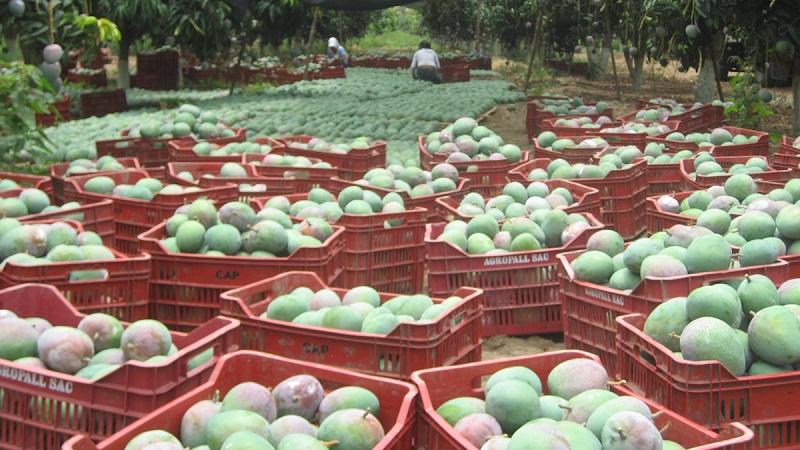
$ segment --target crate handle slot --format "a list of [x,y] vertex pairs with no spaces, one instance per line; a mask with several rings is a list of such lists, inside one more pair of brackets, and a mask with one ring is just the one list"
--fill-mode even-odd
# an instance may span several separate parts
[[[221,351],[219,347],[219,343],[213,343],[210,347],[191,352],[192,353],[186,361],[186,376],[189,377],[196,373],[216,364],[221,355]],[[204,358],[208,358],[208,359],[190,369],[190,366],[194,360],[201,360]],[[210,355],[206,355],[207,351],[212,353]]]
[[288,170],[283,173],[283,178],[294,178],[306,180],[310,179],[312,177],[308,171],[300,170]]
[[78,270],[70,272],[67,276],[67,281],[72,282],[83,282],[90,281],[95,282],[108,280],[110,276],[108,270],[104,269],[96,269],[94,270]]
[[643,363],[647,365],[649,369],[653,370],[657,369],[655,356],[649,351],[643,348],[639,347],[639,354],[641,357]]

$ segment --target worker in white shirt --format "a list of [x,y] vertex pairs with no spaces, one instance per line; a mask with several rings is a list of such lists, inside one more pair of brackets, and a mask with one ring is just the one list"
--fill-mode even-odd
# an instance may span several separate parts
[[346,67],[349,65],[349,56],[347,52],[344,48],[335,37],[331,37],[328,41],[328,46],[327,57],[330,64],[338,64],[342,65]]
[[422,41],[419,46],[419,50],[413,55],[411,66],[412,77],[416,80],[428,81],[437,84],[443,81],[439,72],[440,64],[438,54],[432,49],[429,41]]

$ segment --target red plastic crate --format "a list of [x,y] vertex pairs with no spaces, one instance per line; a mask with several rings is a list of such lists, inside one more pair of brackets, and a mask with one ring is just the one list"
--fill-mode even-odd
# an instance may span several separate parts
[[[662,195],[669,195],[676,199],[679,203],[691,195],[695,191],[688,191],[686,192],[676,192],[648,197],[647,202],[647,227],[648,233],[655,233],[667,229],[674,225],[691,225],[696,223],[696,219],[679,213],[668,212],[661,209],[658,205],[657,200]],[[783,187],[783,183],[762,181],[757,181],[758,191],[760,193],[765,194],[774,189]],[[731,214],[733,218],[737,214]]]
[[[562,117],[571,117],[574,115],[568,115],[560,116],[543,110],[537,107],[535,103],[536,100],[569,100],[569,97],[553,96],[529,96],[527,104],[526,124],[529,140],[531,140],[542,131],[541,126],[542,120],[551,119]],[[605,109],[602,113],[588,114],[581,114],[580,117],[588,117],[595,120],[601,116],[605,116],[614,119],[613,109],[609,107]],[[585,103],[588,105],[594,105],[597,103]]]
[[[523,151],[519,162],[514,163],[506,160],[491,160],[460,162],[453,162],[449,163],[458,169],[460,177],[470,180],[470,191],[485,195],[496,195],[506,183],[506,175],[509,170],[528,161],[530,153],[527,151]],[[447,156],[438,154],[430,154],[427,150],[425,143],[425,136],[420,136],[418,140],[419,155],[422,168],[429,171],[438,164],[446,162]]]
[[[666,107],[666,105],[655,101],[641,99],[637,99],[635,103],[635,108],[638,110],[654,108],[661,107]],[[681,105],[685,107],[692,105],[683,103]]]
[[[425,247],[424,239],[427,210],[418,207],[397,213],[379,213],[368,215],[343,214],[336,224],[344,227],[345,246],[342,250],[344,269],[332,284],[343,288],[368,285],[382,292],[392,292],[414,294],[422,292],[424,281]],[[253,198],[250,204],[259,212],[272,197]],[[284,196],[292,203],[307,199],[307,194],[292,194]],[[383,225],[390,220],[403,222],[388,229]]]
[[[63,203],[66,201],[64,196],[65,180],[69,177],[65,174],[70,166],[70,163],[57,163],[50,166],[50,177],[53,187],[53,193],[55,201],[59,203]],[[137,158],[123,157],[116,160],[127,169],[140,169],[141,167]],[[91,173],[95,175],[103,175],[109,171],[100,171]]]
[[[344,270],[333,284],[338,287],[352,287],[362,285],[369,285],[379,291],[415,294],[422,292],[424,283],[425,253],[424,233],[428,214],[426,209],[417,207],[396,213],[380,213],[363,216],[347,214],[342,215],[336,224],[345,227]],[[402,223],[388,228],[385,223],[389,221]]]
[[[243,161],[251,165],[257,174],[267,179],[261,183],[266,185],[268,195],[289,195],[297,193],[306,193],[315,188],[330,189],[330,180],[347,172],[334,167],[329,169],[321,168],[295,168],[279,166],[261,165],[252,161],[260,162],[264,155],[244,155]],[[263,197],[263,193],[255,195],[249,195],[251,199],[259,196]],[[322,161],[315,158],[309,158],[314,162]]]
[[[170,140],[167,144],[167,150],[169,162],[242,162],[242,155],[210,156],[202,156],[197,154],[192,150],[194,146],[200,142],[194,139],[179,139],[175,140]],[[204,141],[222,147],[230,143],[238,143],[245,142],[247,137],[247,130],[244,128],[235,129],[236,135],[229,137],[212,138]],[[268,138],[258,140],[260,144],[268,144],[274,148],[279,147],[283,147],[284,144],[274,139]]]
[[[690,109],[694,105],[682,105],[686,108],[686,112],[679,114],[669,116],[668,120],[679,122],[675,130],[684,133],[698,132],[710,130],[722,126],[723,112],[723,108],[707,104],[695,109]],[[638,111],[634,111],[621,118],[626,121],[636,121],[635,116]],[[649,103],[639,109],[655,109],[663,106]]]
[[290,72],[284,68],[273,71],[271,77],[270,76],[272,82],[278,85],[282,85],[295,83],[303,80],[304,78],[303,74],[300,73]]
[[155,53],[141,53],[136,55],[137,65],[137,86],[143,89],[158,90],[175,90],[179,88],[180,74],[180,56],[178,52],[173,50],[166,50]]
[[[609,173],[605,178],[597,179],[574,179],[570,181],[597,189],[600,193],[601,205],[601,214],[600,221],[618,232],[626,239],[631,239],[641,234],[646,228],[646,201],[648,193],[648,180],[647,176],[648,166],[644,159],[640,159],[633,162],[628,168],[615,170]],[[512,169],[509,174],[509,181],[528,182],[528,174],[535,168],[545,169],[550,161],[545,159],[536,159]],[[594,156],[598,159],[607,152],[613,152],[614,148],[610,147]]]
[[575,119],[587,116],[579,115],[568,115],[566,116],[559,116],[552,118],[542,120],[540,127],[541,132],[550,131],[554,133],[558,136],[562,135],[569,136],[584,136],[597,134],[601,129],[617,127],[621,125],[622,121],[613,121],[596,128],[576,127],[559,126],[554,123],[560,119]]
[[[273,299],[298,287],[307,287],[315,291],[329,287],[315,274],[305,272],[289,272],[222,293],[222,313],[242,321],[242,348],[287,356],[322,364],[331,365],[387,378],[408,379],[415,370],[481,360],[481,312],[483,291],[475,288],[460,288],[453,294],[462,297],[463,301],[433,322],[422,324],[402,323],[387,335],[381,335],[297,324],[259,317]],[[381,302],[386,301],[398,295],[393,293],[381,293]],[[342,297],[348,289],[330,288]],[[445,298],[434,298],[434,303],[441,303]]]
[[[224,162],[181,162],[177,163],[169,163],[165,173],[166,178],[170,182],[187,184],[204,188],[210,188],[226,186],[234,186],[238,193],[238,200],[247,204],[253,199],[269,195],[273,196],[293,194],[299,192],[308,192],[312,189],[320,187],[324,188],[328,187],[330,178],[325,179],[296,177],[287,178],[263,176],[259,175],[254,166],[242,164],[249,175],[245,177],[218,177],[208,178],[201,175],[205,174],[218,174]],[[240,184],[255,184],[264,185],[264,190],[257,191],[253,190],[240,190]],[[195,181],[189,183],[176,175],[184,170],[193,173]],[[152,170],[147,170],[153,175]]]
[[[571,164],[575,164],[582,163],[587,164],[592,162],[596,153],[602,147],[568,147],[559,152],[540,146],[537,138],[532,139],[534,149],[533,152],[533,157],[537,159],[544,159],[548,160],[563,159]],[[559,139],[571,139],[578,142],[587,139],[597,137],[603,137],[596,134],[588,134],[584,135],[572,135],[558,136]]]
[[[137,253],[139,248],[138,235],[172,216],[177,208],[200,198],[207,198],[222,204],[236,200],[238,195],[238,188],[233,185],[228,185],[203,189],[193,192],[174,195],[163,195],[157,194],[150,202],[142,200],[88,192],[83,189],[83,184],[95,175],[89,174],[78,176],[70,177],[65,188],[65,197],[70,200],[88,203],[104,200],[113,200],[114,214],[116,229],[115,245],[122,251],[128,253]],[[133,184],[140,179],[148,177],[148,173],[143,170],[127,170],[129,171],[109,172],[104,175],[113,179],[116,184],[126,183]]]
[[80,108],[82,117],[89,117],[94,116],[101,117],[113,113],[124,112],[127,108],[126,90],[121,89],[114,89],[116,90],[93,92],[88,92],[80,94]]
[[629,383],[630,388],[676,412],[706,426],[717,429],[733,421],[740,422],[751,427],[755,435],[752,446],[761,449],[797,449],[800,445],[800,438],[796,431],[800,423],[800,410],[798,406],[800,371],[795,371],[769,375],[737,377],[717,361],[689,361],[678,358],[668,349],[645,334],[643,328],[646,316],[639,314],[632,314],[617,318],[619,330],[616,343],[621,374]]
[[[624,239],[632,239],[642,234],[646,229],[646,200],[648,193],[648,165],[645,159],[638,159],[629,168],[612,171],[604,179],[594,179],[574,180],[578,183],[597,188],[600,192],[601,200],[602,222],[609,227],[616,230]],[[598,154],[598,158],[608,152],[613,152],[613,148],[609,148]]]
[[[167,164],[166,173],[167,181],[175,183],[184,183],[206,189],[211,188],[229,186],[234,186],[238,193],[237,200],[247,204],[252,198],[262,197],[266,194],[279,195],[288,192],[295,192],[306,188],[310,189],[319,185],[306,180],[286,179],[274,177],[261,177],[252,166],[242,164],[249,176],[244,177],[222,177],[218,175],[225,162],[173,162]],[[261,191],[249,190],[240,190],[240,184],[264,185],[265,189]],[[195,181],[186,181],[176,175],[184,171],[192,173]],[[210,174],[216,177],[203,177]]]
[[[82,225],[83,230],[88,231],[92,231],[98,234],[106,245],[113,248],[115,243],[115,228],[113,212],[113,205],[111,200],[105,200],[97,202],[85,204],[75,208],[51,212],[34,214],[18,217],[16,219],[22,222],[49,220],[64,220],[62,219],[74,220]],[[0,192],[0,198],[4,198],[17,197],[21,191],[15,190],[10,191]],[[77,215],[83,216],[79,221]]]
[[428,268],[428,291],[434,296],[445,297],[463,285],[468,285],[483,289],[485,293],[483,321],[483,337],[499,335],[531,335],[562,332],[561,306],[558,294],[557,262],[556,255],[564,251],[584,248],[590,236],[603,228],[603,224],[589,214],[584,214],[591,226],[562,247],[510,253],[501,255],[470,255],[452,244],[438,240],[445,227],[445,223],[427,224],[425,240]]
[[374,192],[382,198],[390,192],[395,192],[399,194],[403,200],[406,209],[423,208],[427,210],[427,221],[432,222],[444,220],[436,203],[437,199],[445,197],[451,197],[459,200],[470,191],[470,183],[468,179],[464,178],[459,178],[456,190],[443,192],[425,196],[417,197],[412,197],[403,191],[386,189],[338,179],[333,179],[328,183],[329,189],[332,193],[337,194],[349,186],[357,186],[363,189],[369,190]]
[[[638,133],[612,132],[606,132],[606,130],[600,130],[595,135],[608,141],[611,146],[622,146],[633,145],[643,149],[646,144],[647,139],[650,135],[644,132]],[[668,126],[670,130],[677,130],[681,123],[673,119],[658,123]]]
[[672,140],[667,139],[668,133],[654,136],[648,136],[645,141],[645,145],[652,142],[658,143],[664,145],[665,150],[672,153],[684,150],[689,150],[693,153],[696,153],[702,150],[711,151],[712,147],[706,147],[702,148],[693,142]]
[[680,163],[672,163],[670,164],[649,164],[647,173],[648,183],[648,195],[664,194],[668,194],[681,190],[682,180],[680,173]]
[[755,130],[726,126],[720,127],[730,132],[731,135],[742,134],[748,136],[758,136],[758,141],[754,143],[723,146],[714,146],[710,152],[716,157],[723,156],[761,156],[765,158],[769,158],[769,133]]
[[[128,137],[129,130],[124,130],[120,138],[105,140],[99,140],[95,142],[98,156],[110,155],[116,158],[132,157],[138,159],[144,167],[157,167],[165,165],[174,157],[170,152],[170,145],[187,147],[192,154],[191,149],[198,141],[192,137],[172,138],[152,138]],[[223,145],[230,142],[243,142],[246,138],[246,129],[237,129],[235,136],[224,138],[212,138],[205,141],[216,144]],[[234,158],[233,161],[237,161],[241,158]]]
[[[222,168],[227,162],[171,162],[166,165],[165,175],[167,180],[173,183],[197,186],[211,185],[216,186],[231,184],[237,185],[241,183],[258,183],[262,178],[255,171],[252,166],[244,164],[239,161],[235,162],[240,165],[248,175],[244,177],[222,177],[220,174]],[[177,175],[182,172],[188,172],[193,176],[193,181],[182,178]]]
[[[295,167],[261,164],[266,155],[246,154],[242,156],[241,163],[251,165],[258,175],[266,177],[288,179],[303,179],[323,181],[336,177],[340,177],[341,173],[337,167],[326,168],[308,167]],[[308,158],[312,164],[322,162],[322,160],[315,158]]]
[[[649,164],[647,173],[649,189],[648,190],[648,195],[669,194],[683,190],[683,178],[681,175],[680,161],[667,164]],[[670,147],[664,142],[675,142],[664,139],[648,138],[646,143],[655,142],[664,145],[664,153],[672,155],[678,151]],[[697,151],[696,147],[693,151]]]
[[[63,442],[75,435],[87,435],[92,439],[99,440],[116,432],[162,405],[195,388],[209,378],[216,361],[222,354],[237,350],[239,341],[239,322],[233,319],[217,317],[191,334],[172,332],[173,343],[181,350],[159,363],[127,362],[101,379],[93,381],[49,370],[26,366],[0,358],[0,389],[5,400],[0,404],[0,448],[16,450],[59,450]],[[76,327],[83,317],[54,287],[40,284],[23,284],[0,291],[0,308],[10,310],[22,317],[41,317],[56,325]],[[209,362],[191,370],[186,367],[190,360],[211,349],[213,354]]]
[[617,375],[615,339],[617,328],[616,317],[631,313],[648,314],[657,306],[667,299],[687,295],[694,289],[710,282],[756,274],[763,274],[774,279],[788,279],[791,265],[782,260],[770,265],[748,267],[723,271],[701,273],[669,278],[646,278],[631,291],[617,290],[606,286],[579,280],[575,276],[570,264],[583,251],[574,251],[557,255],[560,265],[558,272],[564,331],[564,341],[567,348],[589,351],[599,356],[611,375]]
[[656,136],[648,137],[646,142],[654,142],[664,144],[666,148],[672,151],[677,151],[687,149],[695,153],[701,150],[705,150],[710,152],[716,157],[748,157],[759,156],[767,158],[769,155],[769,140],[768,133],[758,131],[727,126],[717,127],[728,130],[733,135],[737,134],[754,135],[760,136],[757,143],[722,146],[709,146],[701,147],[691,142],[685,141],[676,141],[666,139],[668,133],[663,134]]
[[679,193],[664,194],[648,197],[647,202],[647,231],[651,234],[665,230],[675,225],[688,225],[696,223],[696,219],[679,213],[668,212],[661,209],[658,205],[657,200],[663,195],[669,195],[681,202],[692,194],[692,192],[677,192]]
[[129,427],[97,444],[84,436],[73,438],[65,444],[62,450],[124,450],[128,442],[139,434],[149,430],[162,429],[179,436],[182,416],[186,410],[196,403],[213,397],[217,391],[222,398],[233,386],[243,382],[252,381],[267,386],[275,386],[281,381],[294,375],[305,374],[316,377],[327,391],[344,386],[358,386],[369,390],[377,396],[381,407],[379,418],[385,431],[385,438],[372,450],[407,450],[413,447],[413,428],[416,415],[415,404],[417,389],[409,383],[361,374],[333,367],[294,360],[273,355],[246,351],[240,351],[221,358],[209,381],[148,415]]
[[793,147],[793,143],[796,138],[786,135],[784,135],[780,143],[778,153],[790,154],[794,155],[796,154],[800,154],[800,148]]
[[[546,380],[550,373],[558,364],[572,359],[583,358],[599,361],[595,355],[579,351],[558,351],[535,355],[486,361],[469,364],[418,371],[411,376],[420,393],[420,409],[417,424],[417,441],[415,448],[446,450],[479,450],[465,439],[436,412],[436,408],[450,399],[465,396],[484,398],[484,392],[480,381],[502,369],[513,366],[524,366],[534,371],[542,380]],[[749,429],[738,423],[728,424],[720,434],[716,434],[648,399],[636,397],[645,402],[654,414],[655,425],[662,430],[662,436],[666,439],[674,441],[691,450],[710,450],[714,449],[737,450],[749,450],[753,434]],[[637,396],[623,387],[613,386],[612,391],[622,396]]]
[[24,173],[0,171],[0,180],[7,179],[14,181],[22,188],[28,187],[40,189],[49,196],[53,196],[53,185],[50,177]]
[[[690,159],[680,161],[680,170],[682,181],[682,190],[703,190],[713,186],[722,186],[732,175],[728,174],[711,176],[704,176],[696,175],[695,179],[691,179],[690,175],[694,170],[694,160]],[[784,169],[770,168],[767,171],[749,175],[754,179],[762,181],[786,182],[795,176],[791,169]],[[743,164],[754,156],[746,157],[736,156],[738,157],[715,157],[715,161],[725,170],[736,164]],[[761,158],[766,161],[765,157]]]
[[[0,289],[27,283],[42,283],[56,286],[74,307],[85,314],[100,312],[112,315],[122,320],[132,321],[146,318],[149,304],[147,293],[148,279],[151,267],[151,258],[148,254],[128,255],[115,251],[116,260],[62,262],[32,266],[19,265],[12,262],[4,264],[0,273]],[[106,278],[80,281],[70,281],[72,273],[106,270]],[[69,224],[79,232],[84,231],[79,223],[69,220],[35,220],[25,224],[48,224],[56,222],[64,222]]]
[[110,155],[118,159],[127,158],[135,158],[141,161],[142,165],[147,167],[152,166],[160,166],[166,164],[169,160],[166,147],[167,143],[173,138],[149,138],[127,137],[114,138],[116,139],[98,140],[95,143],[98,156]]
[[[559,187],[566,188],[572,195],[575,203],[563,209],[566,213],[588,213],[594,215],[595,218],[600,217],[600,201],[599,190],[567,180],[545,180],[541,181],[548,186],[551,191]],[[440,214],[448,222],[456,219],[466,221],[471,218],[463,215],[457,210],[460,205],[460,200],[449,197],[443,197],[436,200],[437,206],[440,210]],[[484,200],[488,197],[484,195]]]
[[[563,118],[575,117],[575,114],[568,114],[561,116],[543,110],[539,110],[534,105],[532,114],[531,109],[532,102],[528,102],[528,115],[527,120],[529,125],[528,130],[528,136],[529,140],[533,140],[538,134],[545,130],[542,125],[545,120],[553,120]],[[602,113],[580,114],[579,117],[588,117],[594,121],[603,116],[605,116],[613,120],[614,118],[614,110],[611,108],[606,108]]]
[[173,329],[186,330],[193,329],[220,313],[220,293],[289,271],[314,271],[326,282],[334,281],[344,267],[344,257],[342,250],[345,244],[344,229],[334,225],[334,234],[320,247],[302,247],[287,257],[260,258],[237,256],[211,256],[202,254],[172,253],[165,249],[159,241],[166,238],[166,224],[162,223],[139,236],[141,249],[150,254],[153,260],[149,296],[152,314]]
[[441,78],[444,83],[465,82],[470,82],[470,68],[469,64],[461,64],[463,63],[453,64],[443,63],[440,68]]
[[370,169],[386,166],[386,142],[380,141],[373,142],[371,146],[363,149],[353,149],[346,154],[339,154],[300,148],[295,144],[302,143],[308,143],[313,137],[305,135],[285,136],[279,139],[286,144],[285,148],[273,149],[272,154],[286,154],[318,159],[329,163],[334,167],[339,168],[342,178],[349,180],[358,180]]
[[272,69],[263,69],[247,67],[231,67],[224,70],[222,74],[224,81],[229,83],[234,81],[238,83],[247,84],[258,81],[264,81],[269,80],[272,74]]
[[[793,174],[797,174],[800,170],[800,152],[796,153],[777,153],[773,155],[772,160],[772,165],[777,169],[786,169],[791,170]],[[780,147],[780,150],[783,151],[784,147]]]
[[70,120],[70,98],[65,96],[65,97],[52,103],[48,108],[49,113],[35,113],[35,119],[37,126],[47,127],[52,126],[59,122]]
[[325,67],[315,72],[311,72],[309,75],[309,79],[313,80],[328,79],[346,78],[346,74],[344,66],[328,66],[330,67]]

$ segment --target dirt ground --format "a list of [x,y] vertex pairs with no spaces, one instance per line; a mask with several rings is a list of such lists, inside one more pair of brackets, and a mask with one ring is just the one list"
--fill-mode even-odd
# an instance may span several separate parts
[[[678,73],[674,63],[665,68],[658,66],[648,66],[645,71],[645,79],[642,89],[638,91],[632,90],[623,61],[618,58],[621,101],[617,100],[614,80],[590,81],[582,77],[562,75],[538,81],[545,85],[544,92],[572,96],[580,96],[588,101],[606,100],[614,111],[615,117],[634,111],[636,100],[660,97],[669,98],[688,103],[693,102],[693,93],[696,74],[692,71],[685,73]],[[526,102],[511,105],[501,106],[483,123],[505,137],[507,141],[523,147],[527,145],[527,133],[525,128]],[[771,106],[775,112],[774,116],[765,120],[762,129],[776,135],[791,134],[791,88],[769,88],[774,97]],[[728,99],[731,90],[727,83],[722,83],[723,92]]]
[[487,360],[536,354],[545,352],[563,350],[564,346],[562,337],[559,335],[548,335],[544,336],[517,337],[501,336],[495,336],[484,340],[482,358]]

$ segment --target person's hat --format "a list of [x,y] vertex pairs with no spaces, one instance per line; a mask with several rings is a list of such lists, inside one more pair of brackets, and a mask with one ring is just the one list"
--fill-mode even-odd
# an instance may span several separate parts
[[331,48],[340,46],[338,41],[335,37],[331,37],[328,41],[328,47]]

